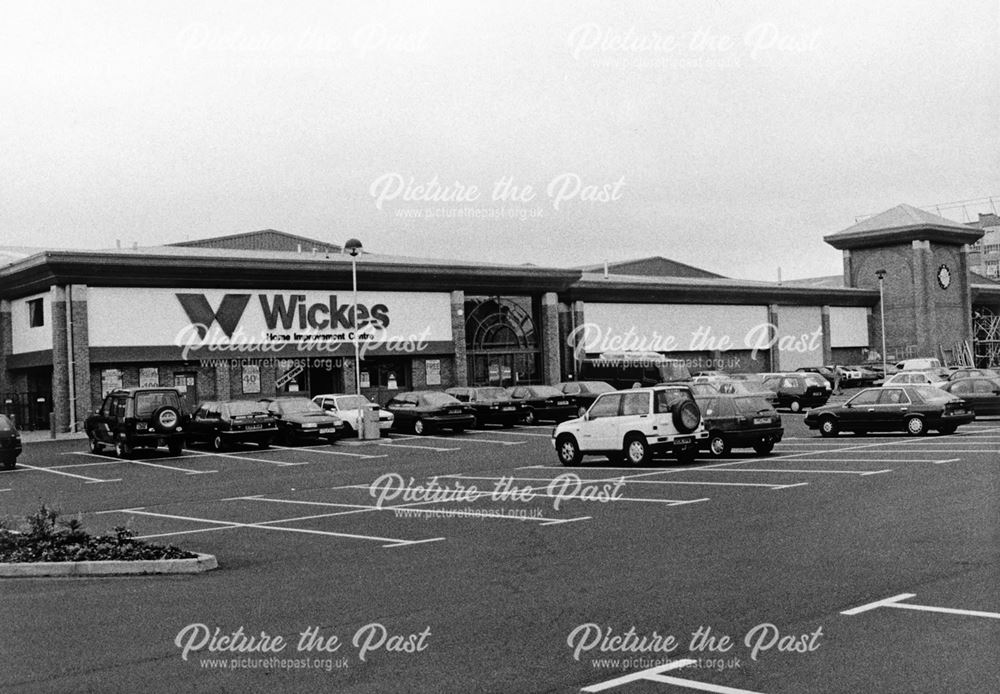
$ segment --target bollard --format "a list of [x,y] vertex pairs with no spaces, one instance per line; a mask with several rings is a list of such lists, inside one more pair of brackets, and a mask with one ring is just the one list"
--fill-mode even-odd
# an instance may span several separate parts
[[56,439],[57,435],[57,428],[56,415],[54,411],[50,411],[49,415],[50,435],[50,439]]

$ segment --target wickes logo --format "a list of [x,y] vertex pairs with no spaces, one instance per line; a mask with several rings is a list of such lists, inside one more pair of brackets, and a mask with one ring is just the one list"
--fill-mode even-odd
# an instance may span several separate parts
[[[308,303],[306,294],[259,294],[258,297],[264,321],[268,330],[282,329],[321,330],[340,328],[348,329],[369,327],[386,328],[390,322],[386,304],[376,304],[371,307],[358,303],[356,313],[351,303],[340,304],[336,295],[330,295],[327,302]],[[231,337],[239,324],[251,299],[252,294],[225,294],[217,309],[213,309],[204,294],[176,294],[178,300],[192,324],[196,326],[200,338],[204,339],[210,326],[216,321],[227,337]]]

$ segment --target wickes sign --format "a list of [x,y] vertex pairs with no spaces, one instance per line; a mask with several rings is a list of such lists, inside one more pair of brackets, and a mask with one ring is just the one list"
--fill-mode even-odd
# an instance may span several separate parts
[[[378,303],[369,307],[359,301],[356,312],[352,303],[339,303],[337,295],[329,295],[326,301],[310,302],[306,294],[262,294],[257,295],[264,324],[269,331],[282,330],[318,331],[344,329],[387,329],[390,324],[389,309],[386,304]],[[213,323],[217,323],[226,336],[231,338],[239,325],[253,294],[225,294],[217,308],[213,309],[205,294],[176,293],[177,299],[201,338],[205,337]]]

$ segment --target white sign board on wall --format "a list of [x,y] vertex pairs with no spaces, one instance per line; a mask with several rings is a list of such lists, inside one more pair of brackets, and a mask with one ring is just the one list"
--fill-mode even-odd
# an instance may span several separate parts
[[[348,343],[352,340],[353,294],[349,291],[256,290],[252,289],[190,289],[89,287],[88,295],[89,343],[95,347],[160,346],[175,345],[198,324],[227,339],[269,343],[306,344],[310,342]],[[377,335],[386,340],[452,341],[450,294],[444,293],[393,292],[358,292],[360,339],[365,340],[365,334]]]
[[831,343],[832,348],[843,347],[870,347],[868,328],[868,321],[869,309],[862,307],[830,307],[830,321]]
[[823,363],[822,311],[820,306],[779,306],[777,311],[778,339],[778,363],[776,367],[782,371],[792,371],[801,367],[818,366]]
[[[12,353],[16,354],[53,349],[52,339],[53,322],[51,295],[49,291],[11,301],[11,329]],[[40,300],[41,306],[40,316],[36,313],[34,326],[32,319],[32,306],[37,307]],[[37,324],[37,318],[41,318],[41,323]]]

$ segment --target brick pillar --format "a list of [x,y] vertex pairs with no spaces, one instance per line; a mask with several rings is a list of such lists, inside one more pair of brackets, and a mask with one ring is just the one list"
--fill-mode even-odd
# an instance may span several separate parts
[[553,292],[544,293],[541,300],[542,374],[545,383],[555,383],[561,381],[561,362],[560,353],[561,343],[559,337],[559,312],[557,295]]
[[769,338],[772,343],[769,352],[769,361],[768,370],[773,372],[780,371],[780,351],[777,342],[777,337],[779,334],[778,307],[775,303],[768,306],[768,323],[772,326],[769,330]]
[[69,289],[71,301],[70,305],[72,316],[71,324],[72,330],[72,363],[74,376],[75,430],[82,430],[82,425],[88,414],[100,405],[92,400],[87,293],[87,285],[71,285]]
[[931,269],[931,253],[929,241],[913,240],[912,244],[914,289],[914,310],[913,315],[917,345],[919,356],[928,357],[933,357],[937,356],[936,346],[929,321],[934,314],[933,293],[928,291],[928,276],[933,282],[933,273]]
[[[216,364],[214,368],[215,372],[215,391],[214,398],[222,400],[227,400],[232,398],[232,388],[231,384],[233,368],[227,359],[222,359],[220,363]],[[242,391],[240,395],[242,398]]]
[[454,363],[454,380],[456,386],[468,386],[468,365],[466,344],[465,315],[465,292],[460,290],[451,292],[451,323],[453,340],[455,352]]
[[823,364],[828,364],[832,363],[832,337],[830,323],[830,306],[824,305],[821,309],[822,347]]
[[847,287],[856,287],[851,257],[851,251],[847,250],[843,250],[843,264],[844,286]]
[[68,431],[69,415],[69,361],[67,345],[66,316],[66,289],[61,286],[54,286],[51,290],[50,312],[52,339],[52,401],[48,405],[54,419],[50,422],[51,430],[59,432]]
[[7,365],[7,358],[12,352],[12,337],[11,304],[9,300],[0,300],[0,394],[6,394],[12,392],[12,385]]

